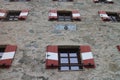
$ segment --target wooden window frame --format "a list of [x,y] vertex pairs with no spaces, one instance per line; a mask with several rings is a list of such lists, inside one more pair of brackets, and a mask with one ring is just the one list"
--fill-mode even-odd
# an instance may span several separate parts
[[[76,71],[84,69],[83,68],[82,61],[81,63],[81,59],[80,56],[81,58],[79,47],[69,46],[60,46],[58,49],[58,57],[59,61],[58,59],[59,63],[59,67],[58,70],[61,71]],[[61,58],[67,58],[68,59],[68,63],[61,63]],[[77,58],[78,63],[71,63],[70,60],[72,58]],[[71,68],[72,66],[76,66],[80,68],[77,70],[72,70]],[[77,57],[70,57],[70,53],[72,53],[70,52],[78,54],[75,56]],[[61,67],[65,67],[65,66],[69,67],[69,70],[61,70]],[[61,57],[60,54],[62,54],[66,53],[68,56],[69,57]],[[64,52],[64,53],[63,53],[63,52]]]
[[[72,21],[72,11],[57,11],[58,19],[58,21]],[[60,16],[64,18],[61,18],[62,19],[64,20],[60,20],[60,17]],[[68,17],[70,18],[67,18]]]
[[[120,22],[120,13],[114,12],[106,12],[106,13],[111,19],[111,21],[116,22]],[[113,18],[114,16],[115,18],[116,19]],[[113,17],[112,18],[112,16],[113,16]]]

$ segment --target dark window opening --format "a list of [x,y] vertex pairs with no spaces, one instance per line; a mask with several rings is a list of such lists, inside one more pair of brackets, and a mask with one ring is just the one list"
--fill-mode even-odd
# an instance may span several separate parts
[[74,70],[82,70],[83,68],[83,66],[81,62],[81,58],[80,51],[79,47],[71,46],[72,47],[66,46],[61,46],[58,48],[59,54],[59,66],[60,64],[59,69],[61,71]]
[[107,12],[107,15],[110,17],[111,21],[116,22],[120,22],[120,14],[119,14],[115,12]]
[[4,51],[5,51],[5,47],[7,46],[3,45],[0,45],[0,57],[1,59]]
[[107,3],[107,0],[99,0],[99,2],[103,3]]
[[58,21],[71,21],[72,19],[72,12],[70,11],[57,11],[58,17]]
[[5,19],[7,21],[17,21],[21,11],[8,11],[7,16]]

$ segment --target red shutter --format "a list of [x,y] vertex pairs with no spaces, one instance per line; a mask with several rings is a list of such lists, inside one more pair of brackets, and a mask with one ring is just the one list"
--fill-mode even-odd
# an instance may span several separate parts
[[110,21],[110,18],[105,11],[98,11],[98,12],[100,16],[103,21]]
[[79,20],[80,22],[81,19],[80,14],[77,10],[73,10],[75,11],[72,11],[72,19],[75,20]]
[[98,3],[100,1],[98,0],[92,0],[95,2],[93,3]]
[[27,16],[28,16],[29,10],[22,10],[18,18],[21,20],[26,20]]
[[46,60],[46,67],[47,69],[52,68],[58,68],[58,46],[47,46]]
[[57,20],[57,10],[50,10],[49,13],[49,20]]
[[90,46],[86,46],[88,45],[85,46],[85,45],[82,46],[80,46],[80,51],[82,59],[82,62],[85,68],[95,68],[95,65],[93,55],[91,51],[91,50]]
[[120,51],[120,45],[115,46],[117,47],[118,51]]
[[3,54],[1,59],[0,60],[0,65],[3,67],[10,67],[12,63],[14,57],[17,47],[18,46],[12,45],[7,45],[5,49],[5,52]]
[[115,3],[111,0],[107,0],[108,3]]
[[0,10],[0,19],[2,19],[6,17],[7,11],[5,10]]

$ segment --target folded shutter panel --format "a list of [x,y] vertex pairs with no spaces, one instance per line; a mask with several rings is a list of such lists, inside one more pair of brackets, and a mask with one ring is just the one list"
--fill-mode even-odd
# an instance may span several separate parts
[[100,16],[103,21],[110,21],[110,18],[105,11],[98,11],[98,12]]
[[5,10],[0,10],[0,19],[2,19],[6,17],[7,11]]
[[107,0],[108,3],[113,3],[113,0]]
[[119,52],[120,50],[120,45],[117,45],[117,48]]
[[87,68],[95,68],[95,65],[93,55],[91,51],[91,50],[90,46],[86,46],[82,45],[84,46],[80,46],[80,49],[82,61],[84,67]]
[[21,20],[25,20],[27,18],[29,11],[30,10],[22,10],[18,18]]
[[58,46],[47,46],[46,60],[46,67],[47,69],[52,68],[58,68]]
[[77,10],[73,10],[75,11],[72,11],[72,19],[75,20],[81,20],[80,15],[80,14]]
[[17,46],[13,45],[7,45],[5,49],[5,51],[0,59],[0,64],[1,66],[10,67],[14,58],[15,53],[17,48]]
[[100,1],[98,0],[92,0],[96,3],[98,3]]
[[57,20],[57,10],[50,10],[49,13],[49,20]]

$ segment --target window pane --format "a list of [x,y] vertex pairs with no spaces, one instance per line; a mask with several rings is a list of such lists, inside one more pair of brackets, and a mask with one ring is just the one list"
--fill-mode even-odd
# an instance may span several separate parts
[[69,67],[67,66],[62,66],[61,65],[60,70],[69,70]]
[[68,63],[68,58],[62,58],[60,59],[61,63]]
[[71,66],[71,68],[70,66],[71,70],[79,70],[79,66]]
[[60,53],[60,57],[68,57],[68,53]]
[[78,63],[78,59],[76,58],[70,58],[70,63]]
[[77,57],[77,53],[70,53],[70,57]]

